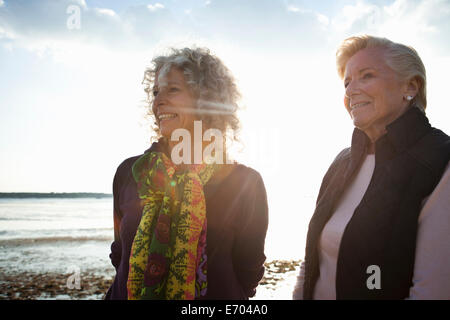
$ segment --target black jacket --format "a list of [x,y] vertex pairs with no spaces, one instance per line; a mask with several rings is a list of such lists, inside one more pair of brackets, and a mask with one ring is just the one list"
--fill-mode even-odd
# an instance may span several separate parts
[[[431,127],[426,116],[417,108],[413,107],[387,127],[387,133],[375,142],[375,169],[369,185],[362,199],[345,229],[340,245],[336,273],[336,299],[402,299],[408,297],[413,276],[418,218],[422,206],[422,200],[432,192],[438,183],[450,158],[450,138],[440,130]],[[322,182],[315,211],[309,225],[305,254],[305,272],[304,299],[311,299],[319,273],[318,243],[322,230],[334,211],[342,195],[358,171],[366,153],[366,149],[370,141],[364,132],[356,128],[353,134],[351,147],[342,151],[331,165]],[[379,266],[381,273],[381,289],[369,289],[366,282],[371,275],[366,268],[372,265]]]

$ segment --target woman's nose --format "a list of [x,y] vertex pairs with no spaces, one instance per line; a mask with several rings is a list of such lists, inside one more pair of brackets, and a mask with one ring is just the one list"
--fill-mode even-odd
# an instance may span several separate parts
[[159,108],[165,104],[166,99],[164,94],[160,89],[155,95],[154,93],[152,108],[153,113],[156,115],[158,111]]
[[345,88],[345,96],[346,98],[350,98],[352,87],[352,85],[350,81]]
[[154,104],[156,106],[165,102],[166,98],[165,90],[161,89],[157,91],[156,95],[154,95],[154,100],[153,98]]
[[360,91],[359,90],[357,83],[354,81],[349,81],[345,89],[345,97],[350,98],[352,97],[352,95],[356,94]]

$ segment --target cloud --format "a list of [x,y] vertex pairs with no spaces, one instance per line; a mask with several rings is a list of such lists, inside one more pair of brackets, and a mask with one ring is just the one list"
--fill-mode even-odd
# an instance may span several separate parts
[[300,8],[297,7],[292,5],[289,5],[287,8],[288,11],[293,12],[300,12]]
[[413,0],[409,1],[405,0],[396,0],[390,5],[384,6],[372,4],[362,0],[358,0],[355,5],[345,5],[336,16],[332,18],[331,25],[336,32],[349,34],[360,33],[368,33],[399,38],[417,37],[426,37],[434,34],[438,32],[442,34],[448,33],[449,29],[450,11],[450,2],[443,0],[427,0],[423,1]]
[[152,12],[153,12],[159,9],[163,9],[164,7],[165,6],[159,3],[157,3],[154,5],[150,4],[146,7]]
[[[335,10],[326,10],[322,7],[307,7],[293,3],[277,2],[269,0],[247,0],[210,1],[195,3],[158,3],[132,5],[127,7],[119,13],[110,8],[93,8],[88,6],[84,0],[64,0],[58,1],[48,0],[34,1],[16,0],[7,3],[0,7],[0,44],[10,47],[23,47],[40,52],[56,50],[76,44],[101,47],[115,51],[134,51],[147,50],[168,42],[175,44],[181,39],[192,42],[209,40],[247,47],[269,50],[290,50],[313,51],[324,47],[324,43],[334,47],[336,43],[349,36],[359,33],[367,33],[384,36],[399,40],[411,40],[419,37],[428,41],[441,41],[446,34],[450,34],[450,2],[443,0],[397,0],[387,5],[374,4],[364,0],[359,0]],[[69,16],[65,11],[70,4],[80,7],[81,22],[79,30],[68,30],[66,23]]]
[[193,9],[191,16],[194,22],[190,26],[195,34],[199,34],[206,38],[220,39],[221,41],[236,44],[244,48],[248,47],[264,49],[266,52],[283,48],[287,51],[294,48],[300,48],[304,51],[308,51],[321,41],[325,34],[313,11],[296,5],[287,5],[284,1],[256,0],[239,1],[235,0],[227,0],[229,1],[212,2],[207,6]]
[[322,24],[325,28],[326,27],[329,25],[329,20],[327,16],[323,15],[324,14],[317,13],[316,15],[317,19],[321,25]]
[[114,11],[114,10],[103,8],[97,8],[95,9],[94,9],[98,14],[113,17],[117,16],[117,15]]
[[[221,2],[211,1],[196,3],[179,3],[171,7],[158,2],[149,4],[131,5],[119,13],[109,8],[93,8],[88,6],[84,0],[63,0],[56,2],[52,0],[33,1],[17,0],[7,4],[7,10],[0,10],[0,44],[21,47],[40,52],[60,51],[61,47],[71,46],[77,43],[81,45],[94,45],[118,51],[133,51],[146,50],[165,42],[176,42],[180,39],[191,39],[195,42],[207,39],[220,39],[221,42],[237,44],[246,47],[272,47],[276,49],[282,47],[290,48],[295,47],[311,48],[323,35],[323,27],[326,21],[321,15],[319,19],[314,12],[295,7],[290,8],[281,2],[266,0],[251,0],[243,2],[236,0]],[[71,16],[66,13],[67,8],[74,5],[80,7],[80,29],[68,30],[66,21]]]
[[0,41],[13,40],[15,38],[14,34],[0,26]]
[[[98,47],[109,48],[129,48],[123,44],[131,45],[135,38],[126,24],[113,9],[105,8],[89,8],[84,0],[67,0],[57,1],[49,0],[33,1],[15,0],[7,3],[4,7],[0,8],[0,44],[12,48],[16,47],[23,48],[42,54],[46,52],[51,53],[65,51],[68,47],[83,46],[89,46],[92,51],[93,44]],[[79,28],[69,28],[69,19],[77,19]],[[69,8],[74,10],[67,10]]]
[[359,1],[354,5],[348,5],[344,6],[338,14],[332,21],[333,28],[338,32],[344,32],[349,31],[353,29],[357,29],[366,28],[376,24],[380,18],[380,8],[375,5],[366,3],[363,1]]
[[315,16],[321,28],[322,29],[326,29],[330,23],[329,18],[325,15],[321,13],[314,11],[314,10],[302,8],[294,5],[288,5],[286,9],[288,12],[303,15],[303,20],[305,16]]
[[286,8],[286,9],[288,12],[299,13],[304,14],[311,13],[314,11],[307,9],[306,9],[293,5],[288,5]]

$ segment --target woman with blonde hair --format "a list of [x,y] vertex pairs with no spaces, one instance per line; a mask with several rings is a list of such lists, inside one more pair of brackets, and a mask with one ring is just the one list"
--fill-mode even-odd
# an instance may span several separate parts
[[445,133],[431,126],[425,114],[427,105],[425,68],[418,54],[413,48],[382,38],[365,35],[346,38],[337,51],[337,68],[345,89],[344,105],[355,126],[350,148],[344,149],[336,158],[324,176],[308,231],[305,256],[294,292],[294,299],[450,299],[450,139]]
[[[227,160],[226,141],[234,138],[239,127],[239,120],[237,116],[239,93],[231,73],[220,60],[206,49],[196,48],[172,49],[170,54],[154,58],[152,66],[145,71],[144,83],[159,139],[144,154],[127,159],[119,165],[113,181],[114,211],[114,241],[111,246],[110,258],[117,272],[114,281],[105,299],[246,299],[254,295],[259,281],[264,273],[264,245],[268,222],[268,212],[265,186],[258,172],[241,164]],[[214,135],[217,148],[208,147]],[[211,158],[203,159],[204,153]]]

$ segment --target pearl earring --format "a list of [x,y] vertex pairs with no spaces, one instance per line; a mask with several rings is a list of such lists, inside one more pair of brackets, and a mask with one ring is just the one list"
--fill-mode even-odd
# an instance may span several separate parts
[[414,98],[412,96],[408,96],[405,98],[409,101],[410,101]]

